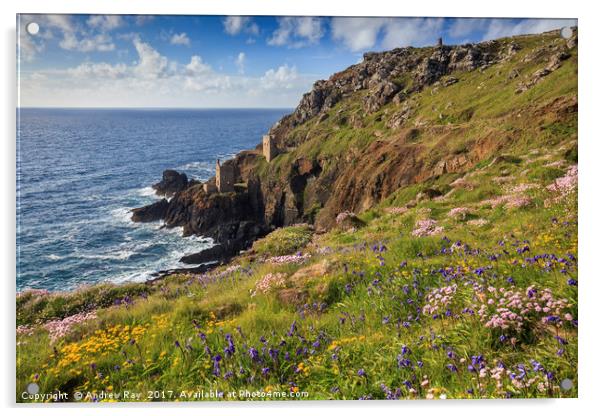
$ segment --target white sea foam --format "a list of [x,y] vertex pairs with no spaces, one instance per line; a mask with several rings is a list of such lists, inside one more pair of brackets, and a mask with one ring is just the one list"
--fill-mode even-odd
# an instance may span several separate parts
[[158,197],[155,190],[150,186],[149,186],[142,188],[138,189],[134,192],[140,196],[147,197]]
[[111,210],[110,213],[113,218],[117,220],[121,223],[125,223],[129,225],[134,225],[137,223],[135,223],[131,220],[132,214],[131,210],[133,209],[131,208],[125,207],[122,207]]
[[213,173],[215,172],[215,169],[214,162],[212,163],[205,161],[197,161],[195,162],[191,162],[177,167],[176,170],[198,170]]
[[132,250],[120,250],[114,252],[106,253],[92,254],[84,253],[76,254],[74,257],[82,259],[99,260],[125,260],[129,259],[133,255],[137,253]]

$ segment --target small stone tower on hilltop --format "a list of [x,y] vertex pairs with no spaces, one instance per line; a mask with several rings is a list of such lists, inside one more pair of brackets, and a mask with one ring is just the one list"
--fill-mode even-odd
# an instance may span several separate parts
[[437,46],[438,48],[442,48],[443,46],[443,38],[441,37],[439,37],[437,42]]
[[216,167],[215,184],[217,191],[221,193],[226,192],[234,192],[234,170],[233,166],[229,165],[221,165],[219,159],[216,162]]
[[273,137],[270,135],[264,135],[263,138],[263,154],[266,159],[267,162],[270,163],[272,159],[278,155],[278,151],[274,143]]

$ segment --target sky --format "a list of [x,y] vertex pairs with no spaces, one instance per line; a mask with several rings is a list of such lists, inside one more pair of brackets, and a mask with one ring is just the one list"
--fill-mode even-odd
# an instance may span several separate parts
[[[19,15],[17,52],[19,93],[19,105],[23,107],[138,107],[211,108],[291,108],[297,105],[303,93],[309,91],[313,83],[362,60],[365,51],[381,51],[397,47],[434,45],[440,36],[446,44],[459,44],[493,39],[506,36],[541,32],[577,24],[576,19],[513,19],[348,17],[197,16],[102,15]],[[31,22],[38,23],[39,31],[34,36],[25,30]]]

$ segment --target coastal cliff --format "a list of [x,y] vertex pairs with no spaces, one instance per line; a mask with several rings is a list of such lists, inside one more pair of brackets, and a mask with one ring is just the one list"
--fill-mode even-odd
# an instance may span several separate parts
[[[233,186],[226,192],[215,191],[216,177],[210,179],[207,186],[179,178],[170,171],[156,187],[159,193],[174,197],[133,211],[133,221],[163,220],[168,227],[182,226],[186,234],[212,236],[223,249],[213,251],[232,255],[248,247],[255,239],[278,227],[299,223],[312,223],[319,231],[335,227],[337,215],[347,212],[358,214],[384,201],[403,187],[421,186],[421,198],[432,198],[450,191],[449,186],[437,184],[437,179],[443,176],[463,173],[482,162],[513,147],[524,145],[535,124],[521,115],[544,113],[548,123],[553,119],[562,122],[577,111],[576,97],[559,97],[553,100],[532,100],[531,91],[542,81],[561,68],[566,60],[575,59],[576,33],[570,40],[562,39],[556,31],[536,36],[522,36],[459,46],[440,45],[426,48],[401,48],[379,53],[366,53],[361,62],[314,84],[312,90],[304,95],[296,109],[275,124],[255,149],[243,151],[221,165],[232,175]],[[266,139],[271,153],[266,155]],[[165,184],[175,184],[166,191]],[[206,261],[207,256],[195,257]]]
[[[557,31],[464,46],[406,49],[367,55],[363,62],[316,84],[294,112],[272,127],[260,145],[216,165],[216,177],[199,184],[178,173],[166,172],[155,188],[164,199],[132,212],[135,221],[163,221],[167,227],[182,226],[185,234],[212,236],[217,245],[183,260],[205,266],[168,272],[143,282],[103,283],[67,292],[25,291],[17,295],[17,394],[36,381],[44,391],[65,391],[71,400],[80,391],[207,391],[308,392],[298,399],[337,400],[562,398],[579,396],[578,299],[578,55],[575,36],[564,40]],[[139,400],[156,401],[152,394]]]

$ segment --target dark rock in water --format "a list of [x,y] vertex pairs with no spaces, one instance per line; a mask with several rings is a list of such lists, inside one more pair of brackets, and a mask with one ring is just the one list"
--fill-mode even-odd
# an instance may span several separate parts
[[180,261],[187,264],[200,264],[212,262],[222,263],[227,261],[238,254],[241,250],[248,249],[256,239],[265,235],[267,231],[265,227],[253,221],[242,221],[238,222],[231,222],[217,226],[209,235],[218,243],[216,245],[202,251],[182,257]]
[[149,205],[143,207],[137,208],[131,210],[132,214],[131,220],[135,222],[149,222],[161,220],[166,216],[169,205],[169,202],[164,198],[159,201]]
[[228,254],[226,249],[223,245],[219,244],[204,250],[197,253],[192,254],[184,256],[180,259],[181,262],[187,264],[200,264],[212,262],[223,262],[228,260],[232,256]]
[[178,172],[174,170],[164,170],[162,180],[158,183],[153,185],[152,188],[155,189],[157,195],[163,195],[167,197],[171,197],[177,192],[181,191],[187,188],[189,184],[186,174]]

